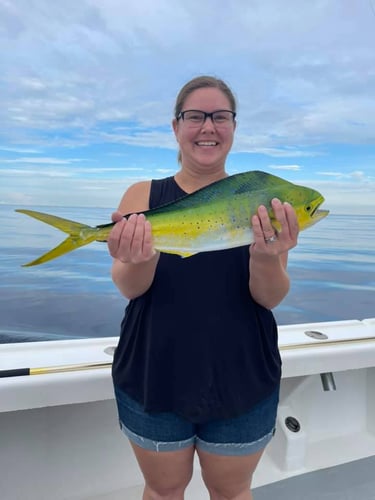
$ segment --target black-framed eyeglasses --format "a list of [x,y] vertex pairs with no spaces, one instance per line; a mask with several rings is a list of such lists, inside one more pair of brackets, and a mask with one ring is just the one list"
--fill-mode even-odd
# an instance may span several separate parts
[[236,112],[229,110],[218,110],[211,113],[199,110],[186,110],[181,112],[176,116],[177,120],[181,119],[185,122],[190,126],[200,126],[204,124],[207,118],[211,118],[212,122],[217,126],[222,127],[229,126],[234,120],[236,116]]

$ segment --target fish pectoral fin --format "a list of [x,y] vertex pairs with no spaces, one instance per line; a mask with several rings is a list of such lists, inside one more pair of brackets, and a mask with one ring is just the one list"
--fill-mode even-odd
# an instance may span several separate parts
[[191,256],[195,255],[200,252],[193,252],[174,250],[166,250],[164,249],[160,251],[163,253],[172,254],[181,256],[183,258],[191,257]]
[[199,252],[182,252],[177,254],[179,255],[183,258],[187,258],[197,254]]

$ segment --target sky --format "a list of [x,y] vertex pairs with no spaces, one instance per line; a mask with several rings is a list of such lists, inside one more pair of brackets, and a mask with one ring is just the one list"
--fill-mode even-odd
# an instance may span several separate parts
[[0,0],[0,203],[31,207],[39,205],[105,207],[112,211],[129,185],[139,180],[164,177],[178,171],[177,147],[171,126],[175,99],[181,86],[196,75],[209,74],[224,79],[235,93],[238,104],[236,138],[227,162],[229,174],[251,170],[263,170],[291,181],[318,189],[327,198],[324,207],[338,213],[375,214],[375,0],[204,0],[63,0]]

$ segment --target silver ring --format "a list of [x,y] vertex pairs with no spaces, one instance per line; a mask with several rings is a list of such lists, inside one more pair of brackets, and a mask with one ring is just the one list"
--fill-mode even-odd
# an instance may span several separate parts
[[272,243],[276,241],[277,241],[278,238],[277,238],[276,234],[272,235],[271,237],[267,238],[265,238],[265,242],[268,243]]

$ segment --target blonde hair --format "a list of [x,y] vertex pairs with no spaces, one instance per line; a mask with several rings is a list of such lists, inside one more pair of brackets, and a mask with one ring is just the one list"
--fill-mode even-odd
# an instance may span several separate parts
[[[235,96],[229,86],[222,80],[212,76],[203,75],[194,78],[185,84],[181,89],[177,96],[174,111],[174,115],[176,120],[183,108],[185,102],[187,98],[190,94],[196,90],[203,88],[216,88],[223,92],[228,99],[231,107],[231,111],[236,112],[236,108],[237,108]],[[180,164],[182,159],[181,154],[179,150],[178,155],[178,161]]]

